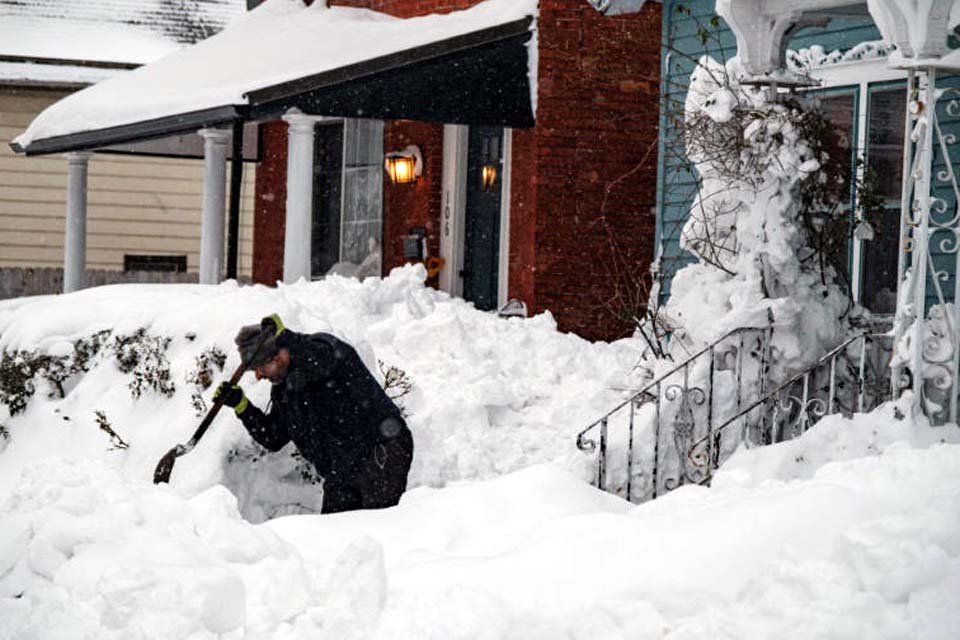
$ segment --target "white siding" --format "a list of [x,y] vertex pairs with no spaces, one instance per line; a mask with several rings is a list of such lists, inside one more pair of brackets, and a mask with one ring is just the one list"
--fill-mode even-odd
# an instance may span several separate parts
[[[203,161],[97,154],[90,159],[88,206],[87,268],[122,270],[124,254],[171,254],[187,256],[188,271],[196,272],[198,267],[203,174]],[[0,267],[63,267],[63,233],[66,201],[67,161],[60,155],[28,158],[14,154],[9,147],[10,140],[21,132],[38,112],[67,94],[62,91],[0,87]],[[244,172],[241,206],[240,244],[240,275],[250,276],[252,261],[253,205],[255,167],[248,163]]]

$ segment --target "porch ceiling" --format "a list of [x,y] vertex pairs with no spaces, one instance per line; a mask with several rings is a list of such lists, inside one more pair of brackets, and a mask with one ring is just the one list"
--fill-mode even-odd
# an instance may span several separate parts
[[532,126],[530,47],[535,28],[536,0],[488,0],[462,12],[401,19],[366,10],[325,6],[322,2],[306,8],[300,0],[269,0],[215,36],[163,59],[66,97],[41,113],[11,145],[15,151],[33,155],[88,149],[185,133],[240,120],[274,119],[292,107],[317,115],[522,126]]

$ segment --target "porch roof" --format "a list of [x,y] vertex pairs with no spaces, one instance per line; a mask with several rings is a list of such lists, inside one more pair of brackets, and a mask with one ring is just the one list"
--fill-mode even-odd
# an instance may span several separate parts
[[529,126],[533,124],[532,88],[536,86],[530,48],[537,9],[537,0],[488,0],[461,12],[402,19],[363,9],[324,6],[320,1],[307,8],[300,0],[268,0],[215,36],[142,67],[70,95],[41,112],[10,146],[29,155],[88,149],[179,134],[241,120],[275,118],[293,107],[317,115],[390,119],[401,118],[457,123]]

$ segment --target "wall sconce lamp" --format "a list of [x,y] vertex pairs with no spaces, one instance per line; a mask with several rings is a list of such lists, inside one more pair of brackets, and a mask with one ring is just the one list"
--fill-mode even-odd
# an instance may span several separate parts
[[423,164],[421,150],[415,145],[409,145],[403,151],[387,153],[384,158],[384,167],[390,179],[393,184],[407,184],[414,183],[417,177],[421,177]]
[[483,136],[481,146],[481,187],[483,192],[489,192],[493,190],[497,182],[501,159],[500,144],[500,138],[497,136]]
[[498,171],[498,167],[496,163],[490,163],[482,165],[481,177],[482,189],[484,192],[488,192],[492,191],[497,179]]

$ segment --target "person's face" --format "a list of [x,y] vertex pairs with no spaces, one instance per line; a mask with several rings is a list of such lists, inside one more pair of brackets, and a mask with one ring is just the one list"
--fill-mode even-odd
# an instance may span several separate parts
[[290,364],[290,355],[288,349],[280,349],[275,357],[271,360],[255,369],[255,374],[257,381],[265,378],[276,384],[284,380],[287,375]]

